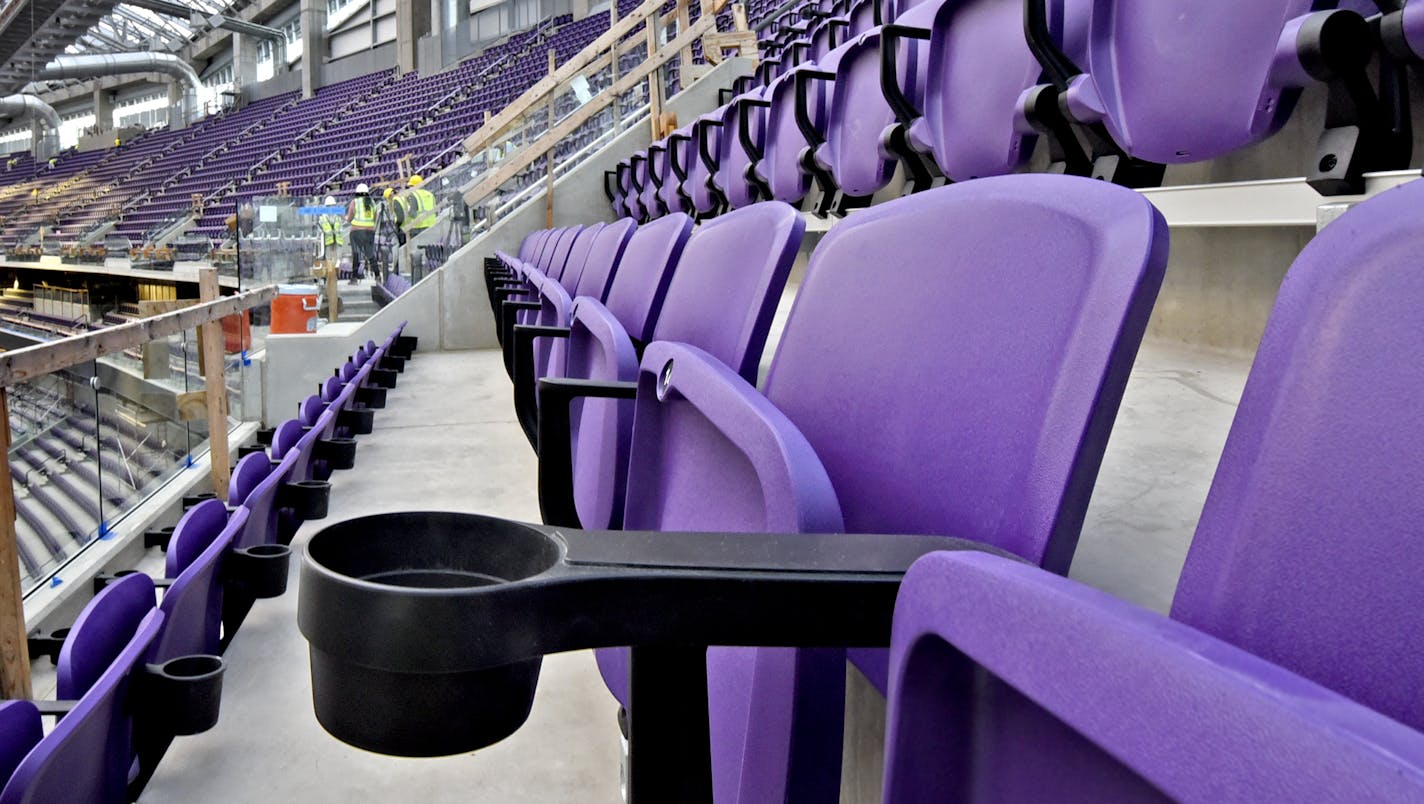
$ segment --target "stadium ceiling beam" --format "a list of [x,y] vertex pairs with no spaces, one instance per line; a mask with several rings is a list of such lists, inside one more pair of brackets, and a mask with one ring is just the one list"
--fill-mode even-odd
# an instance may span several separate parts
[[123,0],[126,4],[135,6],[168,16],[190,21],[195,25],[204,21],[215,27],[237,33],[263,38],[285,41],[285,36],[281,30],[223,14],[210,14],[205,10],[163,0]]

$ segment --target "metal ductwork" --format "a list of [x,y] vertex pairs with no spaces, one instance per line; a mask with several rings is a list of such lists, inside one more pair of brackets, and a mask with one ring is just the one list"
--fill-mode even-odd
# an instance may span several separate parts
[[201,86],[199,76],[191,66],[175,55],[164,53],[140,52],[73,55],[59,55],[37,75],[40,80],[65,79],[82,79],[102,76],[150,72],[164,73],[186,82],[195,94]]
[[35,96],[26,94],[16,94],[0,98],[0,115],[9,115],[12,119],[28,116],[38,118],[44,121],[51,133],[57,135],[61,124],[61,118],[54,108]]

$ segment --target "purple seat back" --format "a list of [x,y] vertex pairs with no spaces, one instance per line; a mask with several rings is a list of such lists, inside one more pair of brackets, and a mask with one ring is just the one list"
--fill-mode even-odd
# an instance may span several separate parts
[[[678,340],[701,347],[742,375],[754,376],[775,309],[804,233],[804,220],[786,204],[769,203],[743,209],[702,225],[688,241],[674,271],[651,335],[660,340]],[[622,521],[622,488],[625,481],[632,409],[628,401],[588,401],[575,413],[574,494],[581,522],[587,527],[617,527]],[[589,299],[577,300],[568,347],[567,376],[620,380],[632,380],[636,372],[636,353],[629,337],[646,341]],[[614,286],[624,285],[625,266]]]
[[43,736],[43,723],[38,710],[32,702],[20,700],[0,701],[0,778],[8,780],[25,756],[39,743]]
[[296,445],[303,435],[302,424],[298,419],[292,419],[284,422],[275,429],[271,449],[271,460],[282,460]]
[[[830,168],[838,186],[848,195],[862,197],[871,195],[887,186],[894,174],[895,162],[885,150],[881,141],[896,118],[881,89],[880,66],[881,30],[877,28],[864,33],[837,49],[842,52],[836,66],[836,80],[829,107],[825,143],[818,148],[817,159]],[[907,39],[899,43],[898,84],[915,109],[923,109],[924,79],[928,71],[929,49],[924,42]],[[934,12],[922,5],[905,11],[895,20],[896,24],[928,29]]]
[[228,504],[235,507],[243,505],[253,490],[272,470],[272,460],[264,453],[252,453],[239,460],[233,471],[229,486]]
[[748,120],[748,132],[753,143],[758,148],[762,147],[765,112],[766,108],[749,102],[763,98],[763,88],[758,88],[733,99],[723,110],[721,117],[723,135],[720,139],[717,184],[722,187],[729,206],[734,209],[744,207],[756,202],[756,188],[747,178],[746,173],[751,164],[751,159],[743,145],[739,134],[740,118],[744,115]]
[[80,701],[20,763],[0,794],[2,804],[59,801],[125,801],[129,772],[134,760],[131,737],[132,723],[127,701],[130,675],[145,656],[163,624],[163,615],[155,606],[155,590],[151,579],[142,573],[117,578],[90,601],[75,622],[58,658],[57,697]]
[[525,236],[518,251],[518,258],[522,261],[528,261],[532,258],[532,253],[542,234],[539,230]]
[[597,236],[601,231],[605,224],[601,223],[596,223],[583,229],[573,243],[566,260],[565,269],[558,279],[570,293],[577,287],[581,276],[586,266],[587,259]]
[[[553,327],[568,327],[573,300],[560,282],[545,279],[538,288],[540,308],[536,313],[535,325]],[[539,338],[534,341],[534,364],[536,378],[564,375],[565,353],[564,339]]]
[[672,164],[674,160],[685,172],[693,157],[691,125],[679,129],[669,136],[664,162],[664,170],[658,196],[665,209],[674,212],[685,212],[685,202],[680,193],[680,180]]
[[191,509],[179,523],[170,542],[165,576],[174,580],[161,601],[160,608],[165,616],[164,626],[147,660],[161,663],[177,657],[198,654],[216,655],[220,652],[223,587],[220,576],[223,558],[237,534],[242,531],[249,515],[248,509],[240,507],[229,516],[224,506],[216,500],[208,500]]
[[640,226],[629,239],[618,269],[607,290],[606,307],[636,340],[647,341],[652,333],[652,326],[661,308],[671,276],[669,268],[677,264],[694,224],[687,215],[672,214],[652,223]]
[[356,375],[358,368],[354,362],[349,360],[345,363],[343,363],[339,370],[340,372],[340,380],[343,384],[351,381]]
[[314,426],[321,415],[327,408],[318,396],[313,394],[308,396],[299,407],[298,420],[302,426],[310,427]]
[[[1260,141],[1281,128],[1293,109],[1301,86],[1309,81],[1294,54],[1294,37],[1289,35],[1289,22],[1312,11],[1336,6],[1335,0],[1254,0],[1250,4],[1226,0],[1173,0],[1145,3],[1122,0],[1094,0],[1091,24],[1083,52],[1068,54],[1086,74],[1076,79],[1064,98],[1074,117],[1085,122],[1101,121],[1117,143],[1133,156],[1155,162],[1178,163],[1206,160]],[[1288,41],[1292,50],[1287,58],[1277,59],[1277,44]]]
[[721,138],[724,132],[719,124],[721,109],[702,116],[693,123],[694,140],[692,165],[687,168],[688,179],[684,184],[684,190],[688,195],[692,203],[694,211],[699,214],[707,214],[715,211],[719,203],[718,193],[715,188],[714,177],[702,160],[697,148],[705,148],[708,154],[714,156],[719,153]]
[[233,544],[234,549],[277,543],[280,511],[277,502],[277,495],[285,483],[299,478],[294,477],[299,456],[294,449],[279,462],[263,480],[259,482],[243,504],[249,511],[249,515]]
[[[1140,195],[1087,180],[1041,174],[976,180],[866,209],[834,228],[814,256],[766,381],[766,394],[808,436],[834,482],[848,530],[856,532],[938,533],[984,541],[1060,573],[1067,571],[1111,424],[1161,279],[1169,239],[1161,216]],[[900,325],[877,327],[874,337],[843,322],[912,297],[940,307],[958,299],[966,309],[896,317]],[[923,355],[926,344],[947,344],[931,368],[908,373],[885,355]],[[882,692],[885,687],[884,653],[853,651],[852,656]],[[886,424],[891,411],[901,427]]]
[[[1255,359],[1177,588],[1170,621],[1103,593],[985,556],[945,553],[924,557],[907,575],[896,609],[886,792],[895,801],[941,800],[950,784],[998,798],[1088,800],[1137,799],[1147,792],[1183,801],[1418,799],[1424,772],[1424,710],[1417,692],[1423,661],[1415,647],[1424,601],[1418,581],[1418,535],[1424,525],[1424,443],[1414,403],[1424,386],[1424,334],[1415,314],[1424,298],[1417,256],[1424,243],[1417,221],[1424,185],[1413,182],[1367,201],[1330,224],[1307,245],[1287,274]],[[989,599],[1004,613],[992,619],[965,615]],[[1054,775],[1024,772],[1024,755]]]
[[340,378],[333,376],[328,378],[323,382],[321,390],[321,402],[328,405],[337,399],[343,389],[344,384]]
[[581,233],[584,227],[576,225],[567,228],[561,232],[549,256],[549,262],[543,269],[544,273],[551,278],[560,279],[567,265],[567,260],[575,242]]
[[624,202],[630,217],[639,220],[644,220],[649,216],[642,204],[642,195],[647,182],[647,154],[644,150],[630,156],[629,183],[629,190]]
[[603,302],[629,242],[638,225],[632,219],[621,219],[604,227],[591,244],[589,253],[572,296],[589,296]]
[[1288,274],[1262,340],[1178,586],[1171,616],[1300,674],[1418,730],[1424,730],[1424,700],[1417,694],[1424,658],[1412,644],[1424,623],[1424,589],[1418,582],[1417,542],[1424,525],[1424,430],[1418,427],[1417,400],[1424,383],[1424,334],[1416,315],[1424,296],[1424,276],[1416,269],[1423,242],[1417,218],[1424,195],[1424,184],[1410,183],[1366,202],[1331,224],[1305,248]]
[[659,206],[660,183],[664,178],[666,167],[666,140],[652,143],[648,148],[642,176],[642,187],[639,199],[649,219],[659,217],[662,213]]
[[[1040,82],[1042,68],[1024,40],[1023,2],[1019,0],[932,0],[918,7],[932,14],[932,29],[921,117],[911,126],[910,135],[916,146],[929,151],[944,175],[956,181],[1015,172],[1029,161],[1037,137],[1015,128],[1022,94]],[[1061,46],[1071,50],[1079,49],[1086,32],[1091,0],[1058,0],[1050,5],[1050,27]]]

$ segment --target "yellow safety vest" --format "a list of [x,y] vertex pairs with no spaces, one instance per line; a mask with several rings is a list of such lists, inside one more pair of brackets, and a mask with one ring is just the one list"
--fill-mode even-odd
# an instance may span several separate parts
[[376,210],[375,203],[367,200],[365,204],[360,203],[361,199],[352,200],[353,216],[351,222],[351,229],[374,230],[375,226]]
[[405,226],[406,230],[421,231],[435,224],[435,197],[431,192],[422,188],[416,188],[409,191],[408,198],[414,201],[414,211],[410,210],[411,205],[408,200],[405,205],[407,218]]
[[341,234],[341,221],[333,216],[324,214],[319,217],[319,223],[323,236],[323,243],[328,246],[336,246],[343,245]]

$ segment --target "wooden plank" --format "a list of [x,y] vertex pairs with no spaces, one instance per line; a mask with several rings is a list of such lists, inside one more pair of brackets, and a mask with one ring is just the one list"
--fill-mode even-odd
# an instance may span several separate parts
[[[662,73],[660,64],[648,75],[649,120],[650,124],[650,139],[657,140],[660,121],[662,104]],[[657,50],[657,27],[650,21],[645,27],[647,55],[649,59],[653,58]],[[690,41],[686,47],[690,48]]]
[[620,19],[607,31],[574,56],[553,74],[539,81],[464,141],[465,151],[473,157],[493,144],[503,135],[506,128],[540,103],[546,95],[560,88],[581,71],[598,55],[612,48],[623,36],[637,28],[644,18],[660,11],[663,0],[647,0],[627,16]]
[[[0,695],[7,699],[24,699],[32,697],[27,637],[24,614],[15,523],[15,506],[13,480],[8,460],[0,460]],[[7,457],[11,443],[7,389],[0,386],[0,448]]]
[[[546,222],[546,228],[552,229],[554,225],[554,159],[551,152],[546,158],[545,190]],[[557,52],[551,48],[548,52],[548,74],[551,78],[557,70]],[[554,125],[555,103],[556,94],[551,92],[547,109],[548,120],[550,128]]]
[[[213,490],[220,500],[227,500],[230,475],[228,432],[227,428],[228,396],[224,376],[224,342],[221,320],[213,320],[201,325],[199,329],[200,346],[205,363],[204,370],[205,391],[210,451],[210,469]],[[213,302],[219,298],[220,292],[216,268],[199,268],[200,299],[205,302]]]
[[[691,26],[689,0],[677,0],[675,10],[677,29],[680,34],[685,31]],[[684,74],[683,83],[685,87],[689,82],[685,76],[692,64],[693,59],[692,46],[690,42],[680,53],[680,68]]]
[[536,144],[523,148],[501,162],[499,167],[484,178],[464,188],[464,199],[471,204],[479,204],[497,189],[531,164],[546,151],[608,105],[619,95],[627,92],[673,56],[687,43],[700,37],[716,24],[715,14],[701,18],[687,31],[665,45],[654,56],[623,76],[620,80],[582,106],[539,138],[538,142],[545,143],[542,147]]
[[276,285],[269,285],[258,289],[125,324],[5,352],[0,355],[0,386],[7,386],[159,339],[269,302],[277,296]]

